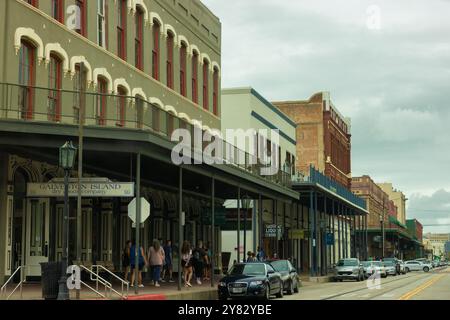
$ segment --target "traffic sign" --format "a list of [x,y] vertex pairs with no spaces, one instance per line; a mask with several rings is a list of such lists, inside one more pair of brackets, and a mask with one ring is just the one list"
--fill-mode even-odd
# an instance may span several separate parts
[[[148,201],[143,197],[141,197],[141,219],[140,223],[144,223],[150,215],[150,205]],[[135,197],[129,204],[128,207],[128,215],[131,220],[135,223],[136,223],[136,206],[137,202]]]

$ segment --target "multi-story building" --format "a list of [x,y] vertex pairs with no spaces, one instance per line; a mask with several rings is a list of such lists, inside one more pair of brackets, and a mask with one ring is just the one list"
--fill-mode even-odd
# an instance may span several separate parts
[[450,233],[425,233],[423,237],[428,241],[432,249],[434,258],[435,257],[443,257],[445,254],[445,246],[448,241],[450,241]]
[[351,128],[350,119],[342,116],[331,100],[328,92],[315,93],[308,101],[292,101],[272,102],[276,106],[297,123],[297,142],[296,167],[299,172],[308,175],[310,166],[314,166],[318,170],[345,187],[350,190],[351,186]]
[[407,223],[406,222],[406,203],[407,199],[405,195],[400,191],[393,188],[393,184],[391,183],[378,183],[378,184],[383,191],[388,194],[390,200],[392,200],[397,208],[397,219],[403,224]]
[[[270,180],[274,179],[282,183],[289,183],[291,177],[294,173],[296,148],[296,124],[254,89],[250,87],[244,88],[228,88],[222,90],[222,133],[229,143],[236,146],[250,154],[254,155],[254,165],[263,166],[263,161],[276,157],[276,161],[281,169],[279,175],[266,176]],[[262,246],[268,256],[272,256],[275,252],[281,257],[297,257],[298,250],[296,240],[291,245],[288,241],[289,230],[295,227],[297,217],[285,216],[284,203],[270,200],[262,200],[263,216],[258,218],[252,208],[258,206],[258,202],[251,202],[248,210],[241,205],[241,232],[246,229],[249,236],[241,235],[241,241],[246,240],[246,245],[242,244],[242,251],[255,250],[257,245]],[[235,234],[237,227],[237,202],[233,200],[226,203],[228,210],[228,219],[235,222],[230,225],[230,231],[222,231],[224,239],[236,239],[228,234]],[[270,225],[276,225],[282,232],[277,235],[267,234],[263,231]],[[236,245],[233,241],[222,241],[225,249]],[[259,159],[257,148],[265,148],[266,154],[261,153],[264,159]],[[231,258],[232,262],[236,257],[234,250]],[[244,227],[244,220],[247,221],[248,227]],[[245,258],[246,253],[240,257]],[[248,217],[244,216],[247,211]],[[278,210],[274,209],[276,205]],[[225,246],[226,242],[230,243]]]
[[[221,24],[218,18],[198,0],[134,0],[98,1],[76,0],[35,1],[9,0],[0,2],[0,17],[3,31],[0,36],[0,235],[0,284],[19,266],[27,265],[25,277],[40,276],[39,262],[60,260],[62,252],[64,202],[60,194],[49,190],[58,190],[63,172],[58,166],[58,149],[68,139],[77,144],[79,132],[83,132],[83,184],[104,188],[104,193],[82,198],[81,211],[77,209],[76,196],[70,199],[69,260],[86,265],[94,263],[105,265],[112,270],[121,270],[121,252],[126,241],[132,238],[132,224],[127,215],[127,206],[132,196],[140,194],[150,202],[151,215],[143,225],[140,242],[146,247],[155,239],[170,239],[179,247],[184,238],[193,244],[201,239],[209,242],[218,262],[220,249],[219,228],[212,218],[215,207],[222,208],[224,199],[232,199],[237,185],[254,197],[297,199],[299,194],[273,180],[261,179],[258,174],[232,163],[218,166],[212,164],[179,166],[172,161],[171,155],[176,142],[170,140],[175,129],[184,128],[194,132],[210,132],[221,127],[220,81],[221,43]],[[113,194],[107,181],[134,182],[136,188],[118,196]],[[203,150],[202,146],[195,145],[191,151]],[[75,167],[71,177],[79,176]],[[186,222],[179,233],[181,221]]]

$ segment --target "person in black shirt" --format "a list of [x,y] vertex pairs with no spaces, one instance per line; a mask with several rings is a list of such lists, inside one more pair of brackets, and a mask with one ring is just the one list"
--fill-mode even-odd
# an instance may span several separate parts
[[206,253],[203,247],[203,242],[199,241],[196,248],[194,249],[193,254],[193,263],[196,279],[198,285],[202,284],[201,280],[203,275],[204,264]]

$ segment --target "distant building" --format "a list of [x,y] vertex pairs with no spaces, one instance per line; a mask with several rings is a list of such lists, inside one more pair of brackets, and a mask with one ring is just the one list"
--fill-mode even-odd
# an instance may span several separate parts
[[297,139],[296,170],[305,175],[309,175],[309,168],[311,165],[332,179],[348,189],[351,189],[351,128],[350,119],[343,116],[332,103],[328,92],[320,92],[312,96],[309,100],[303,101],[291,101],[273,102],[273,104],[290,117],[297,125]]
[[423,236],[429,241],[429,242],[432,248],[434,257],[441,257],[445,255],[446,251],[445,247],[446,243],[450,241],[450,233],[428,233]]
[[392,183],[378,183],[382,190],[388,194],[390,200],[392,200],[397,207],[397,219],[403,224],[407,223],[406,222],[406,206],[405,206],[407,199],[403,192],[394,189]]

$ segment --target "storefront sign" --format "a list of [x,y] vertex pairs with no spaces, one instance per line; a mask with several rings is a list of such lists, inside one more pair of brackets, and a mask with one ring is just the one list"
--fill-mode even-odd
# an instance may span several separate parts
[[305,230],[303,229],[293,229],[289,230],[289,238],[293,240],[300,240],[305,239]]
[[[81,193],[82,197],[134,197],[134,183],[110,182],[87,182],[83,181],[81,185]],[[47,183],[27,183],[27,197],[64,197],[64,184],[57,182],[51,182]],[[69,197],[78,197],[78,183],[71,181],[69,184]]]
[[[265,232],[265,237],[268,238],[280,238],[282,234],[282,226],[278,225],[272,224],[270,225],[266,225]],[[277,229],[278,231],[278,237],[277,234]]]

